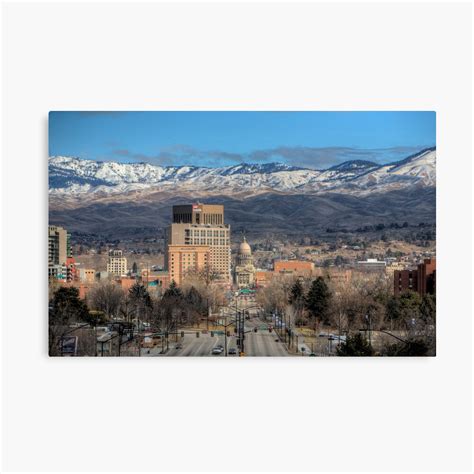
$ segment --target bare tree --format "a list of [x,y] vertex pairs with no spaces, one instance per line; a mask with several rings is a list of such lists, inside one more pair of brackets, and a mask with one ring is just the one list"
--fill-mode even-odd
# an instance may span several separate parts
[[125,295],[121,287],[113,281],[105,281],[97,284],[91,289],[87,296],[87,303],[91,309],[102,311],[109,320],[117,316],[118,316],[121,304]]

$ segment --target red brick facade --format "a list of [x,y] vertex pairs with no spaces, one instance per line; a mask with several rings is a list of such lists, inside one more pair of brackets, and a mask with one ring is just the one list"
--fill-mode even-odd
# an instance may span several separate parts
[[394,294],[396,296],[405,291],[409,290],[417,292],[422,296],[436,293],[436,258],[427,259],[416,267],[418,269],[408,270],[398,270],[394,272]]

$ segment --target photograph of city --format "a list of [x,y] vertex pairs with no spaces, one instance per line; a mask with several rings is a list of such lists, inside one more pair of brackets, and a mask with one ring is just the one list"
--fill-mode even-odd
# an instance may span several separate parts
[[436,113],[428,111],[384,112],[140,112],[58,112],[49,113],[48,350],[50,357],[279,357],[436,356]]

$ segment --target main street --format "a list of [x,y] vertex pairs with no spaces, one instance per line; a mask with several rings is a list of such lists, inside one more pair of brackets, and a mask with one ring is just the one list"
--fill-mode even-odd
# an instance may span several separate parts
[[[250,318],[245,320],[244,355],[253,357],[288,356],[295,355],[289,353],[285,344],[281,342],[275,331],[269,331],[270,324],[260,319],[258,308],[253,297],[249,296],[239,296],[233,298],[229,305],[223,309],[222,314],[227,316],[222,317],[229,325],[234,319],[236,310],[241,311],[245,310]],[[170,336],[167,350],[162,353],[162,347],[158,346],[152,349],[142,349],[142,356],[175,357],[225,357],[226,338],[227,340],[227,357],[239,357],[239,350],[237,343],[237,336],[232,330],[229,336],[225,337],[225,327],[218,331],[205,331],[184,330],[184,337],[178,336],[177,341],[174,336]],[[212,354],[213,350],[219,346],[225,349],[221,353]],[[195,334],[199,331],[199,337]]]

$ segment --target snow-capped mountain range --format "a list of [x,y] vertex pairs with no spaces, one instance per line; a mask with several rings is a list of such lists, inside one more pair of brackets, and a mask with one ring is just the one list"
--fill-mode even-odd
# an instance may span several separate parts
[[190,166],[171,166],[165,167],[144,163],[133,163],[101,162],[74,157],[54,156],[49,158],[49,192],[53,197],[90,194],[103,196],[140,191],[170,191],[175,189],[230,194],[249,191],[253,193],[271,191],[296,194],[319,194],[325,192],[341,192],[357,195],[364,195],[374,192],[383,192],[402,189],[408,186],[432,187],[436,185],[436,148],[429,148],[395,163],[380,165],[373,162],[360,160],[345,162],[325,170],[299,168],[280,163],[254,164],[243,163],[233,166],[213,168]]

